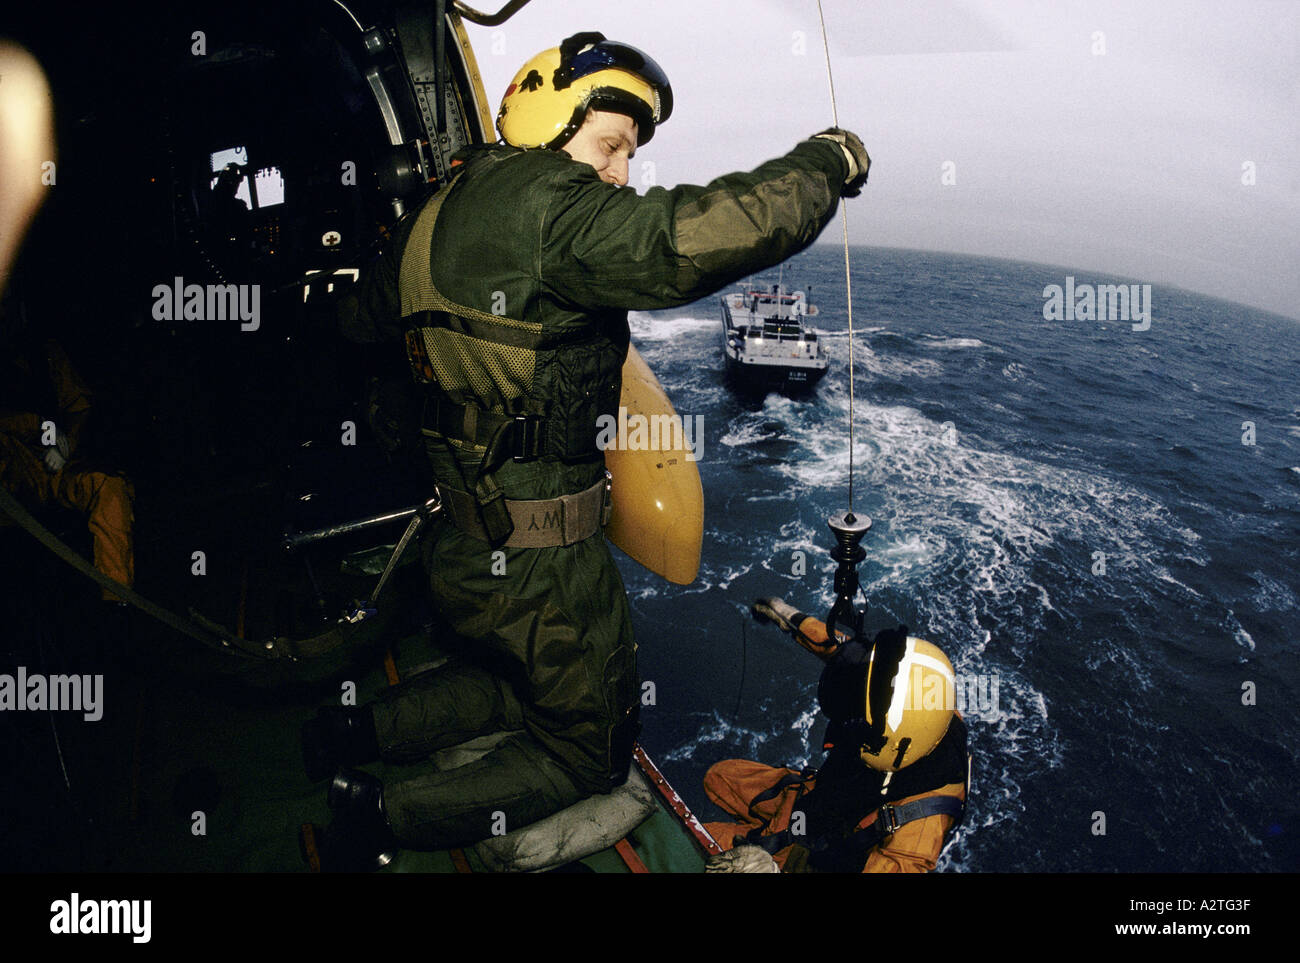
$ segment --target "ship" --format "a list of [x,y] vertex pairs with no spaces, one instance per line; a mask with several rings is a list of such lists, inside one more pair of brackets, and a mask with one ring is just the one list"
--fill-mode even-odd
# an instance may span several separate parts
[[828,358],[815,330],[804,322],[805,318],[817,315],[818,310],[803,291],[788,292],[780,282],[767,287],[748,285],[722,296],[721,304],[726,372],[729,379],[740,387],[793,394],[811,390],[827,372]]

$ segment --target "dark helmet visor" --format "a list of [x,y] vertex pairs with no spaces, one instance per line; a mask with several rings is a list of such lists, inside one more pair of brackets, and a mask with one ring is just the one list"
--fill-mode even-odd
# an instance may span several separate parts
[[[599,33],[569,37],[561,47],[561,64],[557,74],[555,86],[560,89],[592,73],[607,69],[620,69],[637,75],[658,92],[660,103],[660,115],[657,122],[661,124],[669,118],[673,104],[671,87],[664,71],[654,60],[635,47],[617,42],[605,40]],[[572,50],[571,42],[583,40],[585,49]]]

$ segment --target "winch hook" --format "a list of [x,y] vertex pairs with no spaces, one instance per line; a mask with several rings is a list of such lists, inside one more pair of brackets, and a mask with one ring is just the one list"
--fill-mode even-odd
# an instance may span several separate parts
[[872,524],[870,517],[846,511],[830,516],[828,525],[837,542],[830,550],[830,555],[838,564],[835,572],[833,586],[837,595],[826,620],[827,634],[833,639],[840,637],[841,632],[863,642],[863,623],[867,608],[866,601],[860,611],[854,605],[860,586],[857,567],[867,556],[860,543]]

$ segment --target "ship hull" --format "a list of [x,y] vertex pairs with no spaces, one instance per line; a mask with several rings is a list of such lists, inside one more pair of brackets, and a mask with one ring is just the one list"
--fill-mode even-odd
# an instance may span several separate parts
[[726,377],[730,384],[743,389],[781,392],[791,394],[796,394],[812,390],[825,375],[827,368],[797,367],[763,363],[747,363],[734,357],[729,352],[725,354]]

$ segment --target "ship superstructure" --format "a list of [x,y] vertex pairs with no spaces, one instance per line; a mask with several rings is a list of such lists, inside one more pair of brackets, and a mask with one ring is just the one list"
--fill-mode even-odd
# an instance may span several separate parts
[[818,312],[803,291],[788,292],[781,283],[763,287],[750,285],[721,297],[721,310],[724,332],[724,352],[728,376],[743,386],[794,393],[809,389],[821,379],[828,367],[828,358],[815,330],[804,322]]

